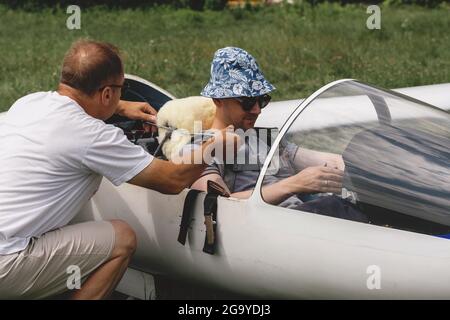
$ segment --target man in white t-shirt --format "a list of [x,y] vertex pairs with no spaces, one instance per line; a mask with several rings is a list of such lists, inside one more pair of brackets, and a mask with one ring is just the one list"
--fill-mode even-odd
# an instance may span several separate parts
[[[205,168],[206,164],[176,164],[154,158],[140,147],[129,142],[121,130],[102,121],[117,113],[135,119],[154,121],[156,112],[147,104],[129,103],[120,100],[124,77],[122,61],[115,46],[104,43],[84,40],[74,43],[64,58],[58,91],[33,93],[16,101],[0,124],[0,298],[42,298],[67,291],[66,285],[71,265],[80,268],[82,279],[81,289],[75,291],[71,297],[81,299],[105,298],[112,292],[122,276],[136,247],[136,234],[126,222],[120,220],[89,222],[67,226],[69,222],[96,191],[103,175],[116,186],[126,182],[168,193],[178,193],[197,179]],[[222,143],[223,139],[220,133],[203,145],[202,153],[208,144]]]

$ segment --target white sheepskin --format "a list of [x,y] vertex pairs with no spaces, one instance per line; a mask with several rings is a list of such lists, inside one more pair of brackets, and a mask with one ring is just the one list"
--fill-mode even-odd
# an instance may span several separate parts
[[[179,153],[182,147],[191,141],[191,136],[185,133],[198,133],[203,130],[207,130],[211,128],[215,116],[216,108],[212,99],[200,96],[192,96],[192,97],[170,100],[163,105],[159,111],[157,117],[157,124],[160,125],[177,129],[172,134],[171,139],[166,141],[162,147],[163,154],[170,160]],[[161,143],[167,132],[167,129],[158,128],[159,142]]]

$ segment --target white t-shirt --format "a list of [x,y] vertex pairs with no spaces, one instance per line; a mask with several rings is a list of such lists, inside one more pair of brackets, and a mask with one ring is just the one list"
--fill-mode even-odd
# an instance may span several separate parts
[[142,148],[133,144],[127,139],[122,130],[90,116],[73,100],[56,92],[38,92],[19,99],[10,109],[4,118],[0,119],[0,254],[9,254],[25,249],[31,237],[38,237],[46,232],[66,225],[97,190],[103,175],[115,185],[128,181],[150,164],[154,158]]

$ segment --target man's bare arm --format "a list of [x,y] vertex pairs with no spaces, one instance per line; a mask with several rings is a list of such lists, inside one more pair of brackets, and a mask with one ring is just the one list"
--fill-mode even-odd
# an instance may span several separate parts
[[182,155],[173,162],[158,159],[154,159],[149,165],[133,178],[128,181],[129,183],[147,188],[156,190],[163,193],[170,194],[176,194],[180,192],[185,188],[191,186],[199,177],[206,167],[211,155],[212,150],[220,148],[227,151],[227,145],[233,144],[233,149],[236,151],[240,143],[239,137],[225,128],[215,134],[214,137],[203,143],[199,148],[195,148],[192,152],[187,152]]
[[[266,202],[272,204],[277,205],[291,196],[292,196],[291,189],[289,185],[289,180],[285,179],[278,182],[263,187],[262,190],[263,197]],[[199,179],[192,185],[192,189],[207,191],[207,181],[212,180],[218,183],[223,187],[229,192],[229,190],[222,178],[219,174],[209,174]],[[250,189],[242,191],[239,192],[231,193],[231,197],[242,199],[248,199],[251,195],[255,189]]]
[[[319,167],[310,167],[300,172],[295,175],[272,184],[263,186],[262,193],[264,200],[268,203],[277,205],[291,196],[300,193],[310,193],[323,192],[340,193],[342,186],[342,171],[329,167],[317,166]],[[215,173],[204,176],[196,181],[192,186],[193,189],[207,191],[207,181],[212,180],[220,184],[229,191],[225,183],[220,175]],[[241,199],[248,199],[251,195],[254,189],[250,189],[244,191],[232,193],[230,196]]]
[[129,183],[151,189],[167,194],[178,194],[185,188],[191,185],[201,174],[206,167],[206,164],[176,164],[172,162],[158,159],[154,159],[147,167],[129,181]]
[[321,166],[325,166],[340,169],[338,170],[343,170],[345,166],[341,155],[332,153],[322,152],[317,151],[299,147],[295,155],[294,160],[294,164],[297,171],[300,171],[308,167]]

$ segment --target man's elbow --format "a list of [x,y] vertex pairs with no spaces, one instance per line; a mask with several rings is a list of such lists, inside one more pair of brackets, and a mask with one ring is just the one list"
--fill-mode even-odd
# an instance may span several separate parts
[[178,194],[183,191],[186,187],[189,187],[189,184],[182,179],[174,177],[175,178],[170,179],[170,182],[164,185],[164,187],[159,190],[161,192],[165,194],[171,194],[173,195]]
[[172,186],[171,191],[169,194],[178,194],[184,190],[187,186],[183,184],[174,184],[176,185]]
[[168,184],[161,185],[156,188],[155,188],[158,192],[169,195],[175,195],[180,193],[183,189],[176,184],[170,183]]
[[[176,166],[169,162],[167,163],[172,166],[165,172],[163,185],[160,187],[158,191],[167,194],[178,194],[184,190],[185,188],[189,188],[192,184],[198,177],[193,176],[193,168],[191,167]],[[200,175],[201,171],[197,174]]]

